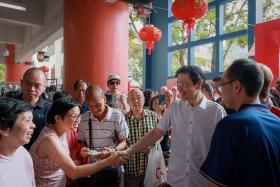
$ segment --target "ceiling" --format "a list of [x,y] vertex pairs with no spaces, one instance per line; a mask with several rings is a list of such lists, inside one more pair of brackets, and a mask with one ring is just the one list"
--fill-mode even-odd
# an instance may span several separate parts
[[[15,44],[16,46],[15,62],[17,63],[24,60],[27,57],[35,53],[53,42],[57,39],[62,36],[63,32],[63,0],[0,0],[0,2],[16,3],[22,5],[26,7],[26,11],[15,10],[10,8],[0,7],[0,49],[1,51],[6,43]],[[6,59],[0,56],[0,63]]]

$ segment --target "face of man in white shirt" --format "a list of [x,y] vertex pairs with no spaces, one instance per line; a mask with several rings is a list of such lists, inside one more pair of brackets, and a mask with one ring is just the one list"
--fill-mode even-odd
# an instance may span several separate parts
[[177,84],[178,92],[180,93],[181,97],[182,100],[186,100],[188,101],[193,100],[197,97],[198,97],[201,92],[202,86],[202,81],[199,81],[195,84],[193,83],[188,74],[184,74],[182,73],[177,76]]

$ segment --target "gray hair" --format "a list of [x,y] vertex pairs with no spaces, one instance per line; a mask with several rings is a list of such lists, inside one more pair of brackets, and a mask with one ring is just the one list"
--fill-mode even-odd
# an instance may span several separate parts
[[86,90],[86,95],[93,93],[95,93],[102,97],[106,96],[105,95],[105,94],[101,87],[100,87],[96,85],[90,85]]

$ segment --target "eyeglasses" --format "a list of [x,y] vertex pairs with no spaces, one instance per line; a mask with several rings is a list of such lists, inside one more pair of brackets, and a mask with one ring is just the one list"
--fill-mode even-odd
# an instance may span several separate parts
[[111,80],[110,85],[119,85],[121,83],[119,82],[115,81],[117,82],[112,81]]
[[176,85],[178,87],[186,87],[186,83],[182,82],[177,82]]
[[236,80],[231,80],[226,82],[225,82],[217,85],[217,86],[219,90],[220,91],[224,90],[222,88],[222,86],[233,82]]
[[76,121],[80,121],[81,117],[80,113],[79,115],[73,116],[70,115],[66,116],[63,117],[70,117],[74,119]]
[[44,87],[44,85],[39,83],[34,83],[27,80],[22,80],[22,81],[25,86],[32,87],[34,86],[35,89],[39,89]]

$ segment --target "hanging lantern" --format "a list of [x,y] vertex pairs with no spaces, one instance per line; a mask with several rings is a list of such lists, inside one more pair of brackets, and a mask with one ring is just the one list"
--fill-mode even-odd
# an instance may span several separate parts
[[148,54],[151,55],[151,53],[154,48],[154,42],[155,42],[161,39],[162,32],[161,34],[161,32],[158,28],[151,24],[147,24],[149,25],[145,25],[139,32],[139,35],[140,39],[146,43],[146,47],[148,50]]
[[47,73],[49,70],[50,69],[46,66],[41,66],[40,69],[45,73]]
[[208,4],[206,0],[175,0],[172,5],[172,12],[175,17],[179,20],[181,20],[184,22],[183,25],[183,30],[187,31],[186,32],[186,38],[190,37],[189,36],[190,31],[194,28],[195,22],[198,19],[202,18],[206,13],[208,9]]

